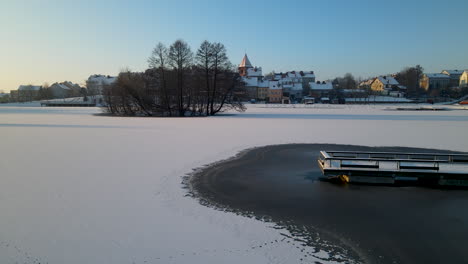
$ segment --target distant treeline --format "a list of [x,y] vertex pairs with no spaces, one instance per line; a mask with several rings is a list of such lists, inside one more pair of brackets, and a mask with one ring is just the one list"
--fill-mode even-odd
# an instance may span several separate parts
[[226,49],[223,44],[204,41],[194,55],[188,44],[182,40],[177,40],[168,48],[162,43],[157,44],[148,60],[149,68],[144,72],[123,71],[119,75],[116,82],[111,85],[104,87],[103,92],[107,111],[115,115],[168,116],[207,116],[231,109],[242,111],[246,109],[241,101],[245,101],[245,88],[237,71],[226,55]]

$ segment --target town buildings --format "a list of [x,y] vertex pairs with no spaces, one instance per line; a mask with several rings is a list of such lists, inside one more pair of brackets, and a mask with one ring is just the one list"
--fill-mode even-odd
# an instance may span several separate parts
[[459,87],[460,79],[460,78],[464,71],[460,70],[443,70],[441,73],[449,76],[450,77],[449,86],[451,88],[455,87]]
[[246,87],[247,95],[249,99],[271,102],[272,103],[295,102],[301,102],[305,93],[303,88],[309,88],[309,82],[315,82],[315,76],[313,71],[306,72],[302,71],[292,71],[284,73],[275,73],[271,76],[267,77],[263,76],[261,67],[253,67],[246,53],[238,67],[239,73]]
[[41,90],[42,86],[30,85],[20,85],[17,90],[14,90],[10,91],[10,96],[12,101],[21,102],[33,101],[38,99],[40,90]]
[[455,88],[462,87],[464,82],[462,81],[462,77],[465,71],[459,70],[444,70],[440,73],[427,73],[423,75],[420,81],[420,87],[427,91],[443,90],[449,88]]
[[422,77],[420,81],[420,87],[426,91],[429,92],[429,91],[446,89],[450,87],[451,79],[449,75],[441,73],[427,73],[422,75]]

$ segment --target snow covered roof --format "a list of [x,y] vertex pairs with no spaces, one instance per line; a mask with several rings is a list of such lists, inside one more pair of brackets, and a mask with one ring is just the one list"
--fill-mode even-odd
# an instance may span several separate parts
[[288,72],[286,73],[288,77],[293,78],[297,77],[298,78],[303,77],[298,73],[300,72],[293,71],[292,72]]
[[70,90],[70,87],[66,85],[63,83],[55,83],[51,85],[51,88],[60,88],[66,90]]
[[88,79],[89,82],[94,82],[108,85],[114,83],[117,79],[117,77],[115,77],[107,75],[108,76],[102,75],[91,75]]
[[25,91],[37,91],[41,89],[41,86],[29,85],[20,85],[18,89],[18,90]]
[[270,81],[269,84],[269,89],[273,90],[282,89],[281,83],[280,85],[278,81]]
[[374,80],[375,79],[371,79],[363,81],[358,85],[361,86],[366,86],[371,85]]
[[254,77],[242,77],[242,80],[245,84],[245,86],[258,86],[258,78]]
[[282,79],[282,74],[280,73],[275,73],[274,76],[274,80],[276,80],[277,81]]
[[[295,71],[290,71],[286,72],[283,76],[284,79],[286,76],[292,78],[314,78],[315,76],[313,71],[297,71],[293,70]],[[280,75],[281,77],[281,74]]]
[[461,70],[443,70],[442,72],[443,74],[456,75],[460,75],[465,71]]
[[303,72],[303,76],[301,77],[308,78],[314,78],[315,76],[314,71],[308,71],[310,72],[305,71],[307,72]]
[[240,64],[239,63],[239,67],[253,68],[253,67],[247,56],[247,54],[245,54]]
[[282,83],[292,83],[293,81],[294,80],[290,77],[283,77],[285,78],[281,78],[278,80]]
[[269,87],[269,81],[267,80],[263,81],[259,81],[258,83],[258,87],[264,87],[262,88]]
[[310,82],[309,85],[311,90],[332,90],[333,88],[333,86],[331,82],[322,83]]
[[394,77],[390,76],[381,76],[376,78],[381,82],[386,85],[399,85],[399,83]]
[[303,86],[302,83],[294,83],[292,89],[297,91],[302,90],[303,90]]
[[260,67],[258,67],[253,68],[247,68],[247,76],[262,76],[262,68]]
[[439,79],[448,78],[446,79],[451,78],[448,75],[440,73],[426,73],[428,74],[424,74],[429,78],[441,78]]

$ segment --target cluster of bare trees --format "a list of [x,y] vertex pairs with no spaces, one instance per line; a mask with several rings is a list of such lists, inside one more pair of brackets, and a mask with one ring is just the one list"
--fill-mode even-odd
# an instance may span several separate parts
[[420,85],[419,83],[421,79],[423,74],[424,68],[419,65],[417,65],[413,67],[407,67],[405,68],[401,71],[396,74],[396,80],[402,85],[406,86],[407,90],[407,94],[411,96],[415,96],[423,94],[425,91],[421,89],[420,90]]
[[176,40],[169,48],[161,43],[157,44],[148,60],[149,69],[144,72],[136,72],[124,71],[119,74],[117,81],[113,84],[104,88],[103,92],[106,103],[106,108],[110,113],[118,115],[172,116],[194,116],[213,115],[228,109],[245,110],[242,102],[245,98],[245,90],[239,75],[227,57],[224,45],[220,43],[203,42],[195,54],[191,50],[188,44],[182,40]]
[[356,89],[358,84],[354,76],[350,73],[346,73],[343,77],[338,77],[333,80],[334,87],[338,88],[339,89],[344,89],[349,90]]

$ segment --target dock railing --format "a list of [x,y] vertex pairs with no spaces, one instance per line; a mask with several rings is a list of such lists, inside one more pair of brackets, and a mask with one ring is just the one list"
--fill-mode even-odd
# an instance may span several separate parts
[[374,170],[399,171],[404,170],[421,170],[429,172],[431,171],[435,172],[439,171],[441,164],[459,164],[468,165],[468,154],[452,154],[430,153],[416,153],[394,152],[376,152],[354,151],[321,151],[320,153],[319,162],[322,169],[363,169],[371,171]]

